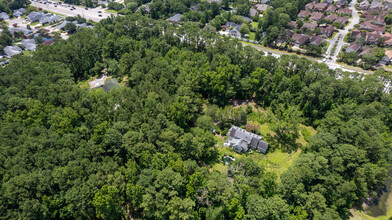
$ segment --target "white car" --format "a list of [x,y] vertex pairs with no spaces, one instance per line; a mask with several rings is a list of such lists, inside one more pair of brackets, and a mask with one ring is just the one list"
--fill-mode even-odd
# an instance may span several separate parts
[[323,62],[326,62],[327,59],[325,58],[324,57]]

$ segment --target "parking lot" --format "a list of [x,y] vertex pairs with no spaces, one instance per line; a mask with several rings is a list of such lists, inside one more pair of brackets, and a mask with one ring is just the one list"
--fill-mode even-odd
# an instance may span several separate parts
[[89,19],[97,22],[104,18],[106,18],[110,16],[110,14],[100,7],[94,8],[85,8],[77,6],[51,1],[38,0],[32,0],[31,5],[48,11],[60,14],[67,16],[74,16],[79,15],[87,19]]

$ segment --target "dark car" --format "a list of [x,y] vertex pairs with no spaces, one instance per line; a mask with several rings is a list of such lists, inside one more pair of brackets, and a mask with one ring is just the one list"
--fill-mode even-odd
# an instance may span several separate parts
[[100,17],[102,17],[102,14],[97,15]]

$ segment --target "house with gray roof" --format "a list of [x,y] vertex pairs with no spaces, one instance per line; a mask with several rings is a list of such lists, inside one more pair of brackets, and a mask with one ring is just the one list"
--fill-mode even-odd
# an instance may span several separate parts
[[105,92],[107,92],[120,86],[117,80],[113,78],[109,79],[108,80],[106,75],[102,76],[102,77],[95,80],[89,83],[91,90],[102,88]]
[[0,18],[1,20],[5,20],[9,19],[9,15],[7,13],[3,12],[0,13]]
[[27,18],[30,22],[34,23],[32,22],[36,22],[40,20],[43,15],[44,17],[44,13],[41,11],[37,12],[31,12],[28,16],[27,14]]
[[3,50],[6,55],[10,57],[14,56],[15,55],[21,54],[22,53],[22,49],[20,47],[16,46],[8,46],[3,49]]
[[33,31],[23,27],[12,27],[8,29],[10,30],[9,31],[13,34],[16,32],[23,32],[24,35],[27,35],[33,32]]
[[50,14],[46,14],[40,18],[39,21],[40,24],[44,24],[57,22],[61,20],[63,18],[57,15]]
[[167,20],[171,23],[177,23],[181,20],[181,16],[183,15],[180,14],[176,14]]
[[22,44],[25,48],[25,50],[30,51],[35,50],[37,46],[37,45],[34,39],[23,39],[21,42]]
[[26,9],[25,8],[21,8],[13,11],[14,17],[19,17],[23,15],[26,11]]
[[232,149],[238,153],[243,153],[248,151],[249,149],[256,150],[265,154],[267,152],[268,148],[268,143],[262,141],[262,137],[253,133],[247,131],[243,129],[236,126],[232,126],[229,130],[227,134],[228,138],[226,143],[224,144],[231,147],[232,147]]

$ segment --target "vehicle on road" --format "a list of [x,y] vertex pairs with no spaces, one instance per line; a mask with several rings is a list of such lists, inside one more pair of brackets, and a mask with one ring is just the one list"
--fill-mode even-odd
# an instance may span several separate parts
[[325,58],[324,57],[323,62],[326,62],[328,60]]
[[103,13],[100,11],[98,11],[98,13]]
[[87,6],[85,9],[86,10],[88,10]]
[[268,55],[272,55],[272,53],[271,52],[267,52]]
[[102,14],[97,15],[100,17],[102,17]]

